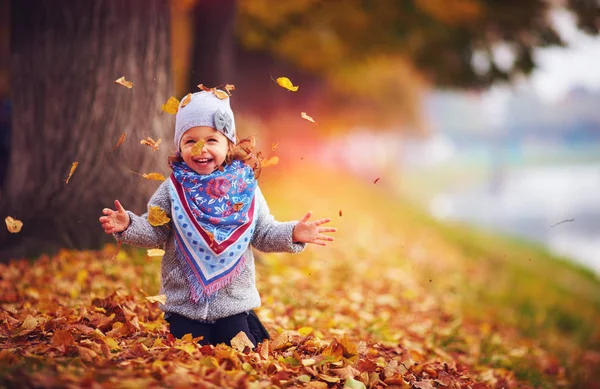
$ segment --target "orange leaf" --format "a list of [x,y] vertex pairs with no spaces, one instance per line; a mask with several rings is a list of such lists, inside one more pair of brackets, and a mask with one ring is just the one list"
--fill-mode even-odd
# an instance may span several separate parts
[[234,211],[236,212],[241,211],[239,210],[243,207],[244,203],[242,202],[237,202],[239,203],[235,203],[233,206]]
[[340,208],[339,213],[340,218],[342,215],[342,211]]
[[263,162],[262,163],[262,168],[276,165],[279,161],[279,157],[275,156],[274,156]]
[[200,85],[197,85],[199,89],[201,89],[203,91],[209,92],[213,89],[207,87],[203,84],[198,84]]
[[150,206],[149,209],[148,215],[148,219],[149,223],[153,226],[158,226],[163,225],[167,223],[171,220],[167,215],[165,211],[158,206]]
[[8,231],[11,233],[19,233],[23,225],[22,221],[13,218],[9,216],[5,218],[5,222],[7,226]]
[[307,120],[311,122],[316,124],[315,120],[310,116],[305,113],[307,112],[301,112],[301,116],[302,118]]
[[278,145],[278,143],[272,143],[272,151],[275,151]]
[[73,162],[68,176],[65,181],[68,185],[68,183],[76,168],[78,164],[78,162]]
[[381,179],[379,177],[375,179],[373,183],[375,184]]
[[166,179],[162,174],[154,172],[150,173],[144,174],[142,176],[147,179],[152,180],[163,181]]
[[290,91],[294,91],[294,92],[298,90],[298,86],[294,86],[290,79],[286,77],[280,77],[276,79],[277,84],[282,87]]
[[185,97],[181,103],[181,108],[185,107],[191,100],[192,93],[188,93]]
[[236,350],[240,352],[243,352],[246,347],[253,349],[254,347],[253,343],[251,342],[245,332],[241,331],[231,339],[231,347]]
[[157,151],[162,140],[160,138],[155,141],[152,138],[148,137],[145,139],[143,139],[139,142],[152,148],[153,151]]
[[231,96],[231,91],[235,90],[235,86],[231,84],[226,84],[224,87],[225,91]]
[[67,330],[56,330],[53,335],[52,340],[52,344],[57,347],[68,347],[74,344],[75,340],[71,332]]
[[162,111],[175,115],[178,111],[179,104],[179,100],[172,96],[171,96],[166,103],[162,105]]
[[124,78],[126,77],[122,77],[116,80],[115,79],[115,83],[122,85],[130,89],[134,86],[133,82],[124,80],[126,79]]
[[165,303],[166,305],[166,295],[162,294],[164,295],[148,296],[146,298],[147,300],[153,303],[156,302],[158,302],[164,305]]
[[124,141],[126,137],[126,132],[122,133],[119,140],[115,146],[114,145],[113,151],[117,149]]
[[200,140],[193,145],[191,151],[193,157],[197,157],[200,156],[205,145],[205,142],[201,140]]
[[221,90],[217,89],[213,89],[213,94],[214,92],[215,96],[221,100],[223,100],[229,98],[230,95],[227,93]]

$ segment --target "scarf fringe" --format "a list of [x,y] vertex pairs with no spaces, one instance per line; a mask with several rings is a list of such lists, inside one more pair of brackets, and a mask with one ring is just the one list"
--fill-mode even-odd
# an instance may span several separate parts
[[216,297],[218,291],[230,285],[243,271],[246,265],[246,258],[243,254],[238,264],[234,267],[230,273],[206,285],[202,284],[190,266],[185,267],[184,272],[189,283],[192,301],[196,303],[207,303]]

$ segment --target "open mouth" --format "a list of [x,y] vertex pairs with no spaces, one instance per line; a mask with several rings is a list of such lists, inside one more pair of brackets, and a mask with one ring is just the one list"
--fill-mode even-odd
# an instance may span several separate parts
[[194,159],[194,163],[195,162],[199,164],[207,164],[213,161],[213,159],[209,158],[202,158],[200,159]]

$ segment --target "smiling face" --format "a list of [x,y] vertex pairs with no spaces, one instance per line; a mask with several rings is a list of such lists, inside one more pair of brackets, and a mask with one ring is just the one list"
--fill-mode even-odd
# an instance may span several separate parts
[[[228,143],[228,139],[220,132],[211,127],[204,126],[194,127],[186,131],[182,137],[180,143],[180,154],[186,164],[197,173],[202,175],[209,174],[222,165],[225,160],[229,148]],[[200,154],[196,155],[192,155],[192,147],[199,141],[204,141],[204,146]]]

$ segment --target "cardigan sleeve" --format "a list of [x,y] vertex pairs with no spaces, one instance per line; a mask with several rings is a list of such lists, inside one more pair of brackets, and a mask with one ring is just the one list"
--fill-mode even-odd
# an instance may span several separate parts
[[271,215],[266,201],[259,188],[257,187],[255,195],[256,223],[255,232],[252,239],[252,245],[260,251],[267,252],[281,252],[296,253],[301,252],[307,244],[303,243],[292,242],[292,233],[297,221],[280,222],[274,219],[273,215]]
[[[158,247],[163,247],[170,235],[172,230],[172,222],[159,226],[152,226],[148,220],[148,212],[139,216],[130,211],[127,211],[130,217],[130,223],[126,230],[122,232],[113,234],[116,239],[130,245],[147,248]],[[158,188],[148,203],[148,209],[152,206],[157,206],[164,210],[169,218],[171,218],[171,202],[168,187],[168,180],[166,180]]]

